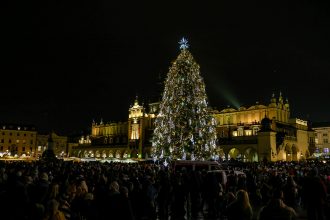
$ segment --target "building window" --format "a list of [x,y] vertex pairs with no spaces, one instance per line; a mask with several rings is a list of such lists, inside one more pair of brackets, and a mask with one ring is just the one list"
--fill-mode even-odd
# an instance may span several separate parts
[[16,143],[19,143],[19,140],[16,140]]
[[38,146],[38,151],[41,151],[41,146]]
[[245,135],[247,136],[251,136],[252,135],[252,131],[250,130],[245,130]]
[[9,138],[8,143],[11,143],[11,139],[10,140]]
[[222,130],[221,135],[221,137],[225,137],[225,132],[226,131]]
[[323,133],[323,137],[327,137],[329,135],[327,133]]
[[12,136],[12,133],[10,131],[9,135]]
[[19,132],[18,134],[17,132],[17,136],[20,136]]
[[33,140],[32,141],[31,139],[30,144],[33,144]]
[[323,151],[324,153],[329,154],[329,148],[324,148]]
[[3,146],[2,147],[1,145],[0,150],[3,151]]
[[131,134],[131,138],[132,140],[136,140],[139,139],[139,124],[132,124],[131,129],[132,129]]
[[5,135],[5,132],[2,132],[2,135]]
[[243,127],[242,129],[241,127],[237,129],[237,136],[243,136],[244,135],[243,131]]
[[26,140],[23,140],[23,144],[27,143],[26,142]]
[[22,151],[25,152],[25,147],[22,147]]
[[1,143],[4,143],[4,139],[1,139]]
[[257,135],[259,128],[257,127],[253,127],[252,130],[252,135]]
[[328,143],[328,139],[323,139],[323,143],[326,144]]
[[24,136],[26,136],[26,133],[24,133]]

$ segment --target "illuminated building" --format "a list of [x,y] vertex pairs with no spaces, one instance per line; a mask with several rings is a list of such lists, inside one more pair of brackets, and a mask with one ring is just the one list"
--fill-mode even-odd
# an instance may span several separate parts
[[315,151],[315,156],[329,156],[330,142],[330,122],[320,122],[318,123],[313,123],[313,130],[315,130],[315,142],[316,146]]
[[91,134],[80,138],[78,146],[73,146],[71,155],[81,157],[112,158],[145,158],[150,155],[151,139],[153,128],[153,124],[156,113],[158,110],[158,103],[153,103],[149,104],[148,113],[145,108],[138,103],[138,99],[136,98],[133,105],[129,108],[128,121],[126,122],[110,122],[104,123],[102,119],[101,119],[100,123],[92,122],[92,130]]
[[151,111],[147,113],[144,107],[139,105],[137,97],[134,102],[134,105],[130,107],[129,111],[128,128],[128,144],[130,152],[131,157],[136,157],[141,158],[143,154],[148,156],[149,151],[145,148],[150,147],[151,143],[150,139],[152,135],[153,130],[153,126],[155,115],[155,110],[156,112],[155,106],[151,107]]
[[[269,105],[258,104],[250,106],[242,106],[238,109],[232,108],[226,108],[219,111],[215,110],[211,111],[217,122],[218,152],[220,157],[224,159],[235,159],[243,161],[259,161],[263,160],[272,161],[298,161],[309,157],[315,151],[315,132],[311,129],[306,121],[295,118],[290,118],[290,106],[288,100],[284,101],[282,94],[277,99],[273,93]],[[143,106],[139,105],[137,98],[129,109],[128,122],[108,123],[98,123],[92,122],[92,134],[81,138],[78,146],[72,148],[72,155],[81,157],[114,158],[146,158],[150,157],[151,142],[154,120],[157,115],[159,103],[149,103],[147,111]]]
[[227,108],[220,111],[212,111],[217,121],[217,131],[219,143],[218,143],[221,148],[219,152],[223,159],[236,159],[244,161],[258,161],[262,160],[273,161],[297,161],[309,157],[314,146],[314,133],[309,127],[307,121],[290,117],[290,108],[288,100],[284,101],[281,93],[277,100],[273,94],[269,105],[264,105],[258,104],[247,107],[241,107],[237,109],[231,108]]
[[113,122],[103,123],[102,119],[99,124],[94,122],[92,124],[92,132],[91,136],[83,137],[80,141],[79,146],[83,146],[84,151],[80,151],[80,155],[84,157],[115,157],[120,158],[125,157],[124,155],[126,152],[122,150],[127,148],[127,133],[128,129],[127,126],[127,122],[119,122],[115,123]]
[[37,132],[34,126],[17,125],[11,124],[4,124],[0,126],[0,157],[7,156],[12,156],[16,157],[27,156],[34,156],[36,149],[36,140]]
[[217,119],[219,125],[228,125],[240,124],[252,125],[257,123],[261,121],[265,117],[265,113],[270,119],[274,119],[281,122],[288,123],[290,116],[290,108],[288,100],[284,101],[282,95],[279,96],[278,101],[275,97],[273,93],[270,104],[266,106],[258,103],[249,107],[242,106],[238,109],[230,108],[226,108],[214,115]]

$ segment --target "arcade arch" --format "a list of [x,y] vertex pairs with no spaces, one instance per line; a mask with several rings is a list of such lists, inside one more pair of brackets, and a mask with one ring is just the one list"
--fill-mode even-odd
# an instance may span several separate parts
[[246,149],[243,154],[243,158],[244,162],[257,162],[258,160],[258,156],[257,152],[254,148],[250,147]]
[[109,150],[109,158],[114,158],[115,154],[116,153],[112,150]]
[[292,145],[292,146],[291,150],[292,154],[291,160],[294,161],[298,161],[298,151],[296,145]]
[[285,150],[285,160],[288,161],[292,161],[292,149],[289,144],[286,144],[285,147],[284,152]]
[[241,158],[242,156],[240,150],[237,148],[231,148],[229,151],[228,156],[228,160],[233,159],[240,160],[243,158]]
[[106,151],[104,149],[102,152],[102,156],[101,154],[102,158],[106,158],[107,156]]

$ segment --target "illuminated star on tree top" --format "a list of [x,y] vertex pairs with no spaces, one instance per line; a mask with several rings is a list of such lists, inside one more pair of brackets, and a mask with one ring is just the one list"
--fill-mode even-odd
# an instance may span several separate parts
[[183,38],[179,41],[180,47],[181,50],[186,49],[189,47],[188,40],[183,37]]

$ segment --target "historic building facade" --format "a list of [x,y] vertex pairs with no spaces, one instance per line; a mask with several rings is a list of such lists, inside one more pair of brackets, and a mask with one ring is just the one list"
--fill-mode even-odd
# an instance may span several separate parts
[[129,108],[128,115],[128,122],[112,122],[104,123],[102,119],[100,123],[92,122],[92,131],[90,135],[82,136],[79,141],[79,145],[72,147],[71,156],[84,157],[109,158],[146,158],[150,155],[151,139],[153,128],[153,123],[156,116],[156,112],[158,111],[158,103],[152,103],[148,105],[148,109],[139,104],[138,99],[136,98],[133,105]]
[[[307,158],[315,151],[315,132],[311,129],[306,121],[294,118],[290,118],[290,106],[288,100],[284,100],[281,93],[277,99],[273,93],[269,104],[265,105],[259,104],[237,108],[226,108],[219,111],[215,110],[211,111],[217,122],[217,131],[219,156],[224,159],[235,159],[245,161],[262,161],[260,160],[275,161],[281,160],[288,161],[295,161]],[[73,148],[71,155],[80,157],[113,158],[148,158],[150,154],[154,120],[157,115],[159,103],[152,103],[148,105],[147,109],[138,103],[137,98],[129,109],[127,122],[109,123],[103,123],[102,119],[99,123],[92,122],[92,131],[90,135],[82,137],[79,142],[79,145]]]
[[315,139],[315,143],[316,147],[315,152],[315,156],[324,156],[329,157],[330,143],[330,122],[321,122],[317,123],[313,123],[313,128],[315,131],[316,138]]
[[315,135],[313,131],[308,125],[307,121],[290,117],[290,106],[288,100],[285,101],[280,93],[278,100],[273,93],[269,105],[264,105],[258,104],[247,107],[241,107],[237,109],[231,108],[227,108],[220,111],[213,111],[213,114],[217,121],[217,130],[220,149],[219,153],[223,159],[238,159],[244,161],[258,161],[262,160],[273,161],[295,161],[304,159],[310,156],[315,147],[314,142]]
[[34,156],[36,149],[36,140],[37,132],[35,126],[20,125],[8,124],[0,125],[0,156],[18,156],[16,157],[25,156]]

